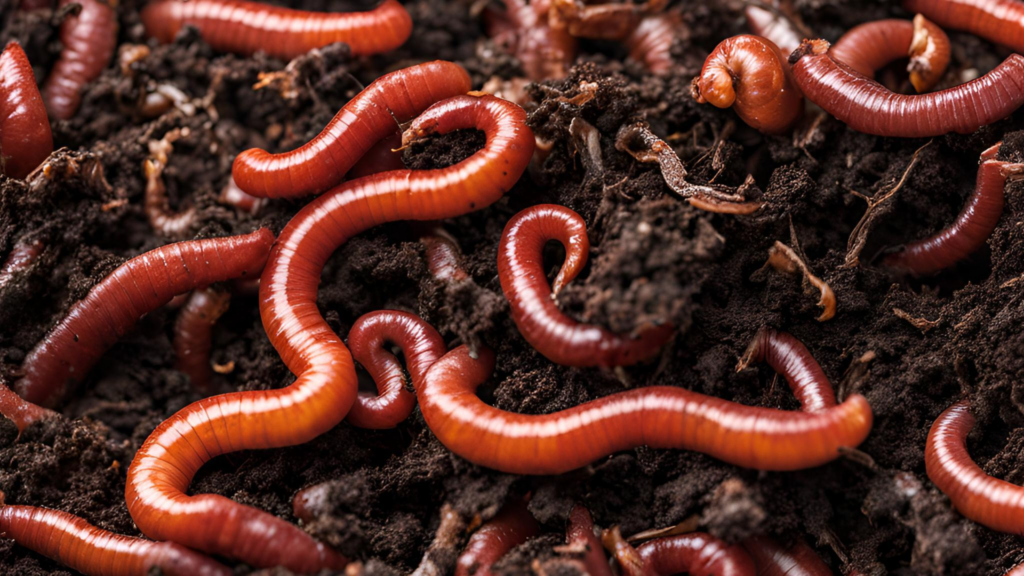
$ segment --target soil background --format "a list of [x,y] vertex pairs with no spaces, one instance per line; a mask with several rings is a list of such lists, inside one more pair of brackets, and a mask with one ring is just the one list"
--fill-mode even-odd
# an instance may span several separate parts
[[[489,519],[507,498],[527,493],[545,535],[512,551],[496,568],[498,574],[530,574],[537,561],[569,575],[570,568],[553,564],[572,504],[586,504],[601,527],[620,526],[625,534],[667,526],[697,514],[703,529],[732,542],[759,533],[809,541],[837,574],[998,575],[1024,559],[1024,540],[980,527],[960,517],[924,475],[923,451],[928,427],[944,408],[968,397],[979,421],[968,448],[986,472],[1018,484],[1024,481],[1024,229],[1024,184],[1008,185],[1006,211],[987,248],[950,272],[922,280],[904,279],[877,265],[877,254],[951,223],[973,186],[980,151],[1003,139],[1001,158],[1024,161],[1024,112],[970,135],[937,138],[921,152],[903,187],[876,209],[858,265],[846,265],[850,236],[868,206],[859,195],[885,195],[900,179],[923,142],[861,135],[811,111],[793,135],[766,138],[744,126],[732,113],[693,103],[688,85],[709,51],[722,39],[746,31],[739,6],[687,0],[672,3],[690,29],[675,42],[676,70],[663,78],[647,73],[615,43],[587,42],[570,78],[530,88],[531,126],[553,149],[506,198],[489,208],[443,224],[460,244],[471,281],[449,285],[430,276],[421,245],[405,224],[372,229],[342,246],[325,268],[318,306],[340,335],[363,313],[392,307],[418,313],[450,342],[497,348],[497,373],[480,393],[499,408],[530,414],[554,412],[631,386],[673,385],[751,405],[795,409],[797,405],[784,382],[765,366],[736,373],[735,365],[757,329],[766,325],[791,332],[806,344],[842,394],[864,393],[875,411],[875,429],[859,451],[822,468],[794,473],[761,473],[734,467],[697,453],[639,448],[559,477],[517,477],[482,469],[449,453],[426,428],[419,412],[393,431],[363,431],[343,423],[312,443],[287,449],[229,454],[203,467],[191,492],[220,494],[295,522],[290,501],[300,488],[330,481],[309,532],[362,562],[367,575],[407,574],[418,564],[437,527],[441,504],[448,502],[467,518]],[[0,291],[0,367],[10,383],[27,351],[97,282],[128,258],[170,242],[151,231],[142,210],[147,144],[176,128],[189,127],[189,136],[176,142],[165,177],[174,207],[196,206],[199,216],[190,238],[246,233],[264,225],[278,231],[304,202],[272,201],[256,218],[216,203],[236,153],[254,146],[281,152],[311,139],[359,88],[386,72],[429,59],[450,59],[468,68],[476,84],[520,76],[517,62],[488,40],[470,1],[417,0],[406,3],[416,23],[411,40],[399,51],[353,60],[344,45],[331,46],[293,62],[289,85],[253,90],[260,73],[284,70],[286,61],[218,54],[189,31],[123,71],[115,62],[87,90],[76,118],[54,124],[53,176],[23,182],[0,179],[0,258],[18,242],[40,240],[43,256]],[[174,367],[171,309],[147,315],[66,399],[60,420],[32,426],[18,439],[13,423],[0,419],[0,487],[9,503],[46,506],[74,513],[114,533],[139,535],[123,503],[125,473],[136,449],[160,421],[199,397]],[[526,345],[511,321],[496,275],[496,250],[503,224],[517,211],[537,203],[565,204],[585,217],[594,247],[587,270],[559,298],[564,311],[581,320],[628,332],[653,320],[679,325],[679,334],[655,363],[617,372],[555,366]],[[738,185],[751,173],[767,206],[752,217],[700,213],[670,193],[655,166],[640,164],[613,147],[619,126],[642,120],[675,147],[696,181]],[[236,296],[215,331],[214,361],[236,366],[216,381],[220,391],[283,387],[293,380],[262,331],[255,296]],[[42,81],[59,54],[59,11],[21,13],[13,0],[0,0],[0,42],[20,40]],[[911,17],[892,2],[795,0],[800,16],[814,33],[833,41],[855,24],[884,17]],[[795,236],[810,268],[833,287],[839,314],[824,324],[799,279],[761,269],[775,240],[792,245]],[[967,34],[952,33],[953,59],[942,88],[994,68],[1008,52]],[[449,165],[471,154],[484,142],[479,134],[463,131],[405,151],[404,160],[414,169]],[[0,573],[66,574],[60,565],[0,539]],[[567,129],[574,117],[587,120],[601,132],[603,170],[577,151]],[[145,43],[136,0],[120,1],[120,43]],[[190,102],[155,115],[140,103],[159,86],[174,86]],[[303,0],[288,5],[313,10],[358,9],[359,2]],[[597,97],[579,107],[569,102],[584,81],[598,83]],[[907,86],[897,64],[879,76],[891,86]],[[551,248],[550,270],[556,270],[562,254]]]

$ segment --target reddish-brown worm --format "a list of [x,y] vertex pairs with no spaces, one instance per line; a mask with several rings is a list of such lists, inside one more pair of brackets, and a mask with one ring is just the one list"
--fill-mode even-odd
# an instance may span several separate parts
[[37,86],[31,65],[21,46],[15,42],[9,42],[0,56],[0,173],[12,178],[23,179],[48,157],[53,149],[53,140],[46,108]]
[[213,371],[211,365],[210,354],[212,347],[212,329],[216,322],[228,309],[231,297],[230,292],[209,288],[194,290],[175,319],[173,345],[176,357],[176,369],[189,377],[192,387],[201,394],[208,395],[212,390]]
[[32,423],[46,418],[55,417],[56,413],[23,399],[10,389],[4,381],[0,381],[0,414],[14,422],[20,433]]
[[748,27],[754,35],[763,37],[769,40],[779,47],[780,51],[785,55],[792,53],[799,46],[803,36],[796,29],[790,20],[781,14],[755,5],[748,5],[744,11]]
[[460,96],[438,103],[414,121],[404,137],[405,144],[430,135],[475,128],[484,132],[488,142],[484,148],[458,164],[438,170],[399,170],[351,181],[313,200],[296,215],[280,235],[261,279],[261,313],[266,333],[297,380],[283,389],[228,394],[195,402],[161,424],[139,450],[128,472],[126,499],[130,513],[142,532],[158,540],[169,540],[201,550],[238,558],[254,566],[284,566],[299,572],[312,572],[325,567],[339,568],[345,561],[296,527],[276,517],[216,495],[186,493],[192,477],[205,462],[218,455],[241,450],[288,446],[307,442],[338,424],[346,415],[357,398],[357,377],[349,351],[320,314],[316,302],[322,268],[333,251],[354,235],[381,223],[402,220],[435,220],[453,217],[483,208],[496,201],[518,181],[533,154],[534,138],[522,108],[493,97]]
[[28,242],[19,242],[12,248],[0,270],[0,292],[13,280],[13,278],[22,271],[30,267],[40,255],[45,247],[42,241],[38,240]]
[[841,37],[831,48],[830,55],[836,60],[843,63],[868,78],[874,78],[876,72],[893,61],[909,57],[908,71],[915,90],[920,93],[931,89],[942,77],[950,61],[950,42],[944,31],[918,13],[912,22],[898,19],[877,20],[854,27]]
[[363,12],[335,13],[301,11],[258,3],[238,0],[158,0],[145,6],[141,12],[141,18],[147,33],[162,43],[172,42],[180,30],[187,25],[196,27],[206,43],[216,50],[248,56],[260,51],[277,58],[291,59],[317,48],[340,42],[347,44],[354,56],[378,54],[398,48],[406,41],[412,31],[412,20],[405,8],[395,0],[385,0],[373,10]]
[[400,149],[402,145],[402,133],[395,124],[393,133],[369,149],[349,171],[347,175],[348,179],[355,179],[393,170],[400,170],[406,167],[402,159]]
[[73,4],[82,6],[77,14],[68,14],[61,26],[60,39],[63,46],[59,60],[52,69],[44,85],[43,95],[47,110],[52,118],[66,120],[75,116],[81,102],[81,91],[84,86],[98,77],[110,61],[117,44],[117,17],[113,6],[104,0],[60,0],[60,9]]
[[938,25],[950,29],[968,31],[992,42],[1006,46],[1017,52],[1024,52],[1024,5],[1014,0],[904,0],[903,5],[909,11],[923,14]]
[[444,341],[434,328],[415,315],[399,311],[388,310],[369,313],[359,318],[350,329],[348,344],[353,358],[369,372],[378,388],[378,395],[360,393],[347,416],[348,423],[358,427],[373,429],[383,429],[395,427],[409,416],[415,405],[415,395],[406,390],[405,373],[399,360],[389,351],[385,349],[385,344],[396,345],[402,352],[414,387],[421,385],[429,367],[444,354],[447,348]]
[[1020,564],[1007,572],[1004,576],[1024,576],[1024,564]]
[[267,199],[254,196],[245,192],[238,187],[232,177],[222,190],[218,198],[218,202],[225,205],[231,206],[240,211],[252,215],[258,215],[266,204]]
[[19,7],[22,11],[31,11],[51,8],[52,4],[51,0],[21,0]]
[[[570,209],[555,205],[536,205],[517,214],[506,225],[498,248],[498,270],[501,286],[510,304],[513,319],[525,340],[546,358],[558,364],[579,367],[596,366],[609,367],[629,365],[646,360],[657,354],[664,343],[671,337],[674,328],[668,324],[647,328],[634,337],[616,334],[598,326],[578,323],[560,311],[554,299],[558,292],[579,274],[586,264],[590,247],[584,220]],[[556,240],[565,247],[566,257],[552,286],[548,285],[543,262],[543,250],[547,242]]]
[[758,36],[741,35],[729,38],[720,43],[707,58],[700,75],[693,80],[691,89],[694,99],[700,103],[710,103],[719,108],[733,108],[743,121],[752,127],[768,134],[778,134],[788,131],[802,116],[804,107],[803,98],[795,83],[786,57],[772,41]]
[[146,180],[144,203],[144,211],[151,226],[159,235],[177,240],[186,237],[198,217],[195,206],[191,206],[180,212],[173,212],[170,208],[163,173],[168,159],[166,150],[143,161],[143,170]]
[[214,560],[174,543],[150,541],[116,534],[97,528],[81,518],[65,512],[32,506],[0,505],[0,537],[14,540],[20,545],[88,576],[146,576],[156,570],[166,576],[230,576],[232,571]]
[[624,576],[669,576],[683,573],[693,576],[756,576],[755,564],[748,554],[738,545],[729,545],[717,538],[705,533],[692,533],[659,538],[646,542],[633,551],[631,545],[617,537],[616,548]]
[[28,401],[46,406],[53,404],[61,398],[67,386],[81,381],[106,350],[119,340],[142,316],[168,303],[176,295],[217,282],[260,273],[274,241],[274,235],[266,228],[247,235],[176,243],[152,250],[129,260],[93,287],[84,299],[74,304],[67,314],[27,356],[21,367],[22,376],[15,384],[15,391]]
[[627,38],[624,42],[629,51],[629,55],[632,60],[642,63],[647,69],[656,74],[665,74],[671,71],[674,61],[671,55],[671,48],[680,31],[684,25],[681,14],[675,11],[670,11],[665,13],[645,17]]
[[566,543],[570,546],[574,546],[583,550],[583,563],[589,576],[613,576],[612,572],[603,550],[601,542],[595,533],[593,520],[588,510],[577,503],[570,512],[569,523],[566,532]]
[[784,547],[773,539],[763,536],[748,538],[742,543],[742,547],[749,553],[757,567],[757,576],[833,576],[832,572],[811,547],[801,540],[798,540],[788,547]]
[[497,44],[506,46],[509,51],[518,58],[527,77],[535,81],[564,78],[576,57],[579,43],[565,28],[550,26],[548,19],[551,4],[550,0],[504,0],[505,12],[501,13],[491,10],[485,12],[485,23],[488,34]]
[[829,43],[823,40],[805,40],[791,58],[793,73],[797,84],[807,98],[853,129],[864,133],[887,137],[921,138],[939,136],[952,132],[968,134],[1008,116],[1024,103],[1024,56],[1013,54],[992,71],[979,78],[949,89],[922,95],[896,94],[838,61],[829,54]]
[[[494,367],[494,353],[484,347],[475,359],[463,345],[449,352],[429,369],[424,385],[417,390],[420,408],[429,428],[448,449],[473,463],[509,473],[539,475],[565,473],[614,453],[645,445],[653,448],[694,450],[738,466],[762,470],[795,470],[819,466],[839,457],[842,449],[856,447],[868,436],[872,423],[872,412],[864,396],[852,395],[839,405],[812,412],[796,412],[746,406],[675,387],[655,386],[616,393],[563,411],[542,415],[513,414],[487,405],[475,394],[476,388],[490,377]],[[804,379],[786,376],[791,385],[798,386]],[[772,367],[781,372],[790,364]],[[765,354],[769,361],[775,354]]]
[[235,159],[232,174],[237,185],[244,191],[254,196],[272,198],[295,198],[321,192],[339,183],[348,171],[377,143],[395,131],[396,123],[411,120],[436,101],[467,92],[471,86],[469,76],[463,68],[450,62],[436,61],[396,71],[379,78],[344,106],[321,133],[308,143],[293,151],[280,154],[271,154],[258,148],[245,151]]
[[804,345],[791,334],[764,327],[757,332],[737,367],[737,371],[742,371],[754,363],[764,362],[784,376],[804,412],[814,412],[828,409],[836,406],[836,398],[829,380],[822,369]]
[[498,561],[509,551],[538,534],[540,526],[528,510],[525,502],[518,500],[506,504],[497,515],[474,532],[457,562],[454,576],[493,576],[491,566]]
[[1004,203],[1004,189],[1008,175],[1024,173],[1024,165],[997,160],[996,156],[1000,147],[1001,141],[981,154],[975,188],[959,215],[951,225],[930,237],[907,245],[899,251],[888,255],[883,259],[884,265],[919,275],[933,274],[951,266],[971,255],[983,246],[991,235],[1002,215]]
[[994,530],[1019,535],[1024,533],[1024,488],[988,475],[971,459],[966,447],[966,438],[976,423],[967,401],[960,401],[944,411],[933,424],[928,434],[925,455],[926,472],[931,481],[949,498],[955,508],[967,518]]
[[431,231],[420,236],[420,241],[424,247],[428,268],[433,276],[441,282],[462,282],[471,278],[461,264],[461,252],[457,243],[439,224]]

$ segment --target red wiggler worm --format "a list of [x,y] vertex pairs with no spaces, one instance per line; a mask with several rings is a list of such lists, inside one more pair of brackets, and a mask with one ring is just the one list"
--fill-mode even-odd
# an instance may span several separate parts
[[461,252],[455,240],[442,227],[438,226],[431,231],[421,236],[420,241],[424,247],[428,268],[433,276],[438,280],[444,282],[460,282],[470,279],[469,275],[461,264]]
[[402,146],[402,135],[396,123],[393,133],[369,149],[349,171],[347,175],[348,179],[354,179],[392,170],[400,170],[406,167],[403,161],[399,150]]
[[956,220],[948,227],[928,238],[909,244],[899,251],[886,256],[883,261],[885,265],[919,275],[933,274],[951,266],[966,258],[983,246],[991,235],[1002,215],[1004,203],[1004,188],[1009,175],[1023,173],[1024,165],[997,160],[996,156],[1002,143],[999,142],[982,153],[975,188]]
[[53,149],[53,140],[46,109],[35,81],[33,70],[21,46],[15,42],[9,42],[0,56],[0,173],[12,178],[23,179],[50,155]]
[[800,45],[803,37],[796,29],[791,21],[780,13],[776,12],[754,5],[748,5],[744,10],[744,14],[747,20],[748,27],[754,35],[763,37],[774,43],[785,56],[791,53]]
[[903,5],[907,10],[923,14],[938,25],[950,29],[968,31],[992,42],[1006,46],[1017,52],[1024,52],[1024,5],[1015,0],[904,0]]
[[254,196],[247,193],[239,188],[232,177],[221,191],[218,197],[218,202],[222,204],[230,206],[242,212],[253,215],[259,214],[267,203],[267,199]]
[[504,14],[490,9],[484,13],[488,35],[498,44],[506,46],[509,52],[516,56],[528,78],[535,81],[564,78],[575,59],[578,49],[578,41],[563,27],[554,27],[549,24],[548,19],[551,4],[551,0],[503,0],[506,8]]
[[656,74],[665,74],[671,71],[674,63],[671,53],[672,46],[684,24],[681,15],[677,12],[672,11],[661,14],[644,17],[624,42],[629,52],[629,56],[632,60],[642,63],[647,69]]
[[507,503],[497,515],[478,529],[470,538],[465,549],[458,559],[454,576],[493,576],[491,566],[502,558],[507,552],[538,534],[540,527],[522,500]]
[[[513,319],[524,338],[540,353],[555,363],[578,367],[596,366],[609,367],[629,365],[651,358],[671,336],[674,327],[667,324],[646,329],[636,337],[615,334],[599,326],[580,324],[561,312],[552,298],[581,272],[586,263],[590,247],[584,220],[570,209],[555,205],[537,205],[522,211],[507,223],[500,241],[498,253],[498,269],[501,286],[510,304]],[[566,248],[565,260],[552,286],[548,285],[543,262],[543,250],[546,243],[556,239]]]
[[578,504],[573,507],[570,513],[568,526],[566,532],[566,543],[571,546],[576,546],[583,549],[583,564],[590,576],[613,576],[607,560],[603,551],[602,545],[595,533],[593,520],[588,510],[584,507]]
[[853,129],[863,133],[889,137],[920,138],[939,136],[952,132],[967,134],[1009,116],[1024,102],[1024,56],[1013,54],[988,74],[959,86],[929,94],[911,95],[897,94],[839,62],[829,54],[829,43],[823,40],[806,40],[790,58],[796,83],[807,98]]
[[18,274],[32,265],[46,246],[39,240],[35,240],[30,242],[18,242],[11,250],[3,264],[0,268],[0,292],[13,280],[13,278]]
[[744,370],[752,363],[764,362],[784,376],[804,412],[814,412],[834,407],[836,403],[834,391],[825,373],[804,345],[791,334],[765,327],[758,331],[738,365],[738,371]]
[[757,567],[757,576],[833,576],[832,572],[811,547],[801,540],[797,540],[790,547],[785,547],[769,537],[760,536],[747,539],[741,544],[753,559]]
[[146,183],[144,201],[144,211],[153,230],[162,236],[174,239],[180,239],[188,236],[189,231],[197,219],[197,212],[195,206],[191,206],[180,212],[176,213],[170,210],[167,194],[166,186],[163,179],[163,172],[166,166],[167,158],[164,154],[162,161],[156,158],[147,158],[143,164],[143,171],[146,178]]
[[1003,576],[1024,576],[1024,563],[1013,568]]
[[205,462],[220,454],[242,450],[288,446],[307,442],[338,424],[346,415],[357,398],[357,377],[349,351],[320,314],[316,302],[322,268],[332,252],[352,236],[381,223],[402,220],[439,220],[481,209],[496,201],[518,181],[533,154],[534,138],[522,108],[493,97],[460,96],[438,103],[414,121],[403,138],[405,144],[426,136],[473,128],[483,131],[488,141],[484,148],[458,164],[438,170],[396,170],[348,182],[311,201],[289,223],[279,237],[261,279],[260,296],[264,329],[287,366],[299,378],[283,389],[228,394],[198,401],[162,423],[140,448],[128,472],[126,499],[131,515],[142,532],[158,540],[170,540],[196,549],[242,559],[252,566],[283,566],[302,573],[343,566],[344,559],[323,547],[298,528],[274,516],[215,495],[186,493],[191,478]]
[[115,343],[144,315],[168,303],[176,295],[217,282],[260,273],[267,258],[275,237],[267,228],[247,235],[176,243],[152,250],[129,260],[93,287],[85,298],[73,305],[67,314],[27,356],[21,367],[23,375],[15,384],[15,389],[21,397],[36,404],[51,405],[61,398],[66,387],[82,380],[101,355]]
[[733,108],[743,121],[753,128],[769,134],[783,133],[790,129],[802,116],[804,107],[802,94],[795,83],[786,57],[772,41],[758,36],[741,35],[729,38],[720,43],[707,58],[700,75],[693,80],[691,89],[694,99],[699,103],[710,103],[719,108]]
[[848,31],[831,47],[830,54],[834,59],[845,64],[865,77],[874,78],[876,72],[893,61],[910,56],[909,70],[911,82],[918,93],[931,89],[942,77],[950,61],[950,41],[943,30],[919,14],[911,21],[896,19],[879,20],[859,25]]
[[50,116],[56,119],[67,120],[75,115],[81,102],[81,91],[84,86],[98,77],[110,61],[117,44],[117,18],[113,5],[103,0],[60,0],[60,9],[75,3],[81,6],[78,14],[68,14],[61,26],[60,39],[63,46],[60,57],[48,76],[43,89],[43,97]]
[[321,192],[339,183],[352,166],[380,141],[395,131],[396,123],[411,120],[432,104],[445,98],[466,93],[471,87],[469,76],[463,68],[450,62],[436,61],[396,71],[379,78],[344,106],[321,133],[308,143],[293,151],[280,154],[271,154],[259,149],[246,150],[235,159],[232,174],[237,185],[244,191],[255,196],[271,198],[295,198]]
[[717,538],[705,533],[696,532],[687,534],[658,538],[645,543],[637,548],[634,554],[625,558],[619,557],[625,576],[670,576],[683,573],[693,576],[758,576],[753,560],[739,545],[731,546]]
[[412,411],[415,404],[415,395],[406,390],[405,373],[399,360],[389,351],[384,348],[385,344],[392,344],[401,349],[414,387],[421,385],[427,369],[446,352],[445,342],[434,328],[415,315],[403,312],[389,310],[369,313],[359,318],[350,329],[348,344],[353,358],[369,372],[378,388],[378,395],[360,394],[347,416],[348,423],[358,427],[373,429],[393,428],[406,419]]
[[241,0],[158,0],[145,6],[140,14],[147,33],[162,43],[172,42],[180,30],[187,25],[196,27],[206,43],[216,50],[248,56],[261,51],[273,57],[289,60],[315,49],[339,42],[347,44],[355,57],[387,52],[399,47],[406,41],[412,31],[412,20],[405,8],[395,0],[385,0],[373,10],[364,12],[334,13],[302,11]]
[[4,381],[0,381],[0,413],[14,423],[20,433],[31,424],[40,420],[56,416],[56,413],[23,399],[11,390]]
[[175,320],[173,345],[176,357],[175,369],[189,376],[192,387],[202,394],[207,395],[211,392],[213,375],[210,357],[212,346],[212,329],[216,322],[228,309],[231,297],[230,292],[209,288],[194,290]]

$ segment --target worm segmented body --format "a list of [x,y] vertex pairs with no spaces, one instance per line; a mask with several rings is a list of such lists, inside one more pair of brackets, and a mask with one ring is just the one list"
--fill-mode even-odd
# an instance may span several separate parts
[[229,292],[205,288],[193,292],[179,313],[175,322],[173,344],[176,356],[176,369],[189,376],[193,388],[205,395],[210,393],[212,384],[213,374],[210,357],[212,346],[212,329],[216,322],[228,309],[231,297]]
[[404,7],[395,0],[385,0],[374,9],[366,12],[336,13],[309,12],[237,0],[158,0],[147,5],[140,14],[147,33],[163,43],[171,42],[182,28],[188,25],[198,28],[203,39],[216,50],[248,56],[261,50],[277,58],[291,59],[315,49],[339,42],[346,43],[354,56],[370,55],[390,51],[402,45],[411,34],[412,20]]
[[788,55],[797,48],[802,40],[802,36],[796,29],[791,21],[780,13],[753,5],[747,5],[744,10],[748,28],[757,36],[761,36],[776,44],[784,55]]
[[36,83],[32,68],[21,46],[11,41],[0,55],[0,174],[19,179],[24,178],[50,155],[53,149],[53,140],[46,109]]
[[475,127],[487,135],[487,146],[462,162],[442,170],[392,171],[346,183],[310,202],[286,227],[275,246],[261,280],[261,313],[267,334],[289,369],[299,377],[284,389],[229,394],[196,402],[162,423],[139,450],[129,471],[126,494],[129,510],[140,529],[149,536],[242,559],[255,566],[282,565],[303,573],[342,565],[345,561],[319,545],[301,530],[273,516],[214,495],[187,495],[190,480],[203,464],[216,455],[239,450],[288,446],[306,442],[330,429],[344,418],[357,398],[357,378],[349,351],[318,312],[316,299],[322,268],[333,251],[350,237],[378,224],[401,220],[436,220],[460,215],[490,205],[511,188],[525,170],[534,150],[534,138],[521,108],[497,98],[461,96],[436,104],[414,122],[404,137],[406,144],[419,137]]
[[834,59],[845,64],[866,77],[873,78],[876,72],[893,61],[910,56],[908,67],[911,82],[918,92],[926,92],[939,81],[947,68],[950,58],[950,45],[948,37],[942,29],[918,14],[912,22],[896,19],[879,20],[856,26],[845,34],[831,47],[830,54]]
[[757,576],[833,576],[832,572],[811,547],[801,540],[797,541],[789,547],[784,547],[769,537],[759,536],[748,539],[742,543],[743,548],[749,553],[757,567]]
[[1015,0],[904,0],[903,5],[907,10],[920,13],[944,28],[968,31],[992,42],[1006,46],[1017,52],[1024,52],[1024,5]]
[[630,58],[637,62],[643,63],[646,68],[656,74],[665,74],[671,71],[674,63],[671,54],[672,45],[685,25],[679,12],[671,11],[666,13],[645,17],[624,41],[629,53]]
[[577,503],[570,512],[569,525],[566,531],[566,543],[570,546],[574,545],[583,548],[583,563],[589,576],[612,576],[612,572],[604,553],[601,542],[595,533],[593,520],[588,510]]
[[539,532],[539,525],[527,509],[524,502],[519,501],[506,504],[496,516],[478,529],[470,538],[465,549],[458,559],[454,576],[493,576],[490,567],[512,549],[533,537]]
[[738,545],[730,546],[717,538],[705,533],[693,533],[655,539],[638,547],[637,551],[642,564],[642,570],[627,570],[628,576],[668,576],[683,573],[693,576],[755,576],[756,572],[754,563],[746,552]]
[[36,240],[31,242],[20,242],[13,247],[0,269],[0,290],[3,290],[12,280],[15,276],[32,265],[46,246],[41,241]]
[[81,5],[78,15],[69,14],[61,25],[60,38],[63,48],[60,58],[51,71],[44,86],[43,94],[48,112],[53,118],[65,120],[72,118],[77,111],[81,102],[81,89],[99,76],[110,61],[117,44],[117,18],[113,5],[101,0],[61,0],[60,8],[75,4]]
[[576,57],[579,42],[563,27],[552,27],[547,20],[551,4],[551,0],[533,0],[528,3],[524,0],[503,0],[506,7],[504,14],[490,10],[485,13],[487,31],[496,43],[506,46],[509,51],[518,58],[527,77],[535,81],[564,78]]

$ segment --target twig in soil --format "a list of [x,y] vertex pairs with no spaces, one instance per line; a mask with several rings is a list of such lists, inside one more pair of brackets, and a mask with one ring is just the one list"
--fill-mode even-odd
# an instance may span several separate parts
[[846,459],[861,465],[873,471],[877,471],[878,469],[877,465],[873,458],[868,454],[856,448],[844,447],[840,447],[838,450],[841,456]]
[[587,121],[577,117],[571,121],[569,129],[575,151],[580,153],[587,176],[603,180],[604,170],[599,131]]
[[940,324],[940,320],[928,320],[924,318],[915,317],[900,308],[893,308],[892,312],[897,317],[906,321],[923,333],[926,333]]
[[446,503],[441,507],[440,523],[431,544],[425,553],[421,562],[411,576],[441,576],[451,573],[454,569],[464,536],[467,532],[467,522],[450,504]]
[[694,515],[685,519],[681,522],[673,526],[662,528],[648,530],[632,535],[625,540],[630,543],[642,541],[688,533],[696,531],[699,525],[699,515]]
[[194,205],[179,213],[174,213],[170,210],[163,175],[169,159],[169,155],[173,150],[173,142],[191,135],[188,127],[171,130],[161,140],[148,142],[149,156],[143,163],[143,170],[146,180],[144,210],[151,227],[162,236],[178,239],[184,238],[197,219],[197,212]]
[[843,376],[840,382],[837,390],[840,398],[845,398],[849,391],[855,390],[859,388],[861,383],[866,380],[869,374],[869,365],[877,358],[877,354],[873,351],[869,351],[863,354],[848,367]]
[[817,163],[817,161],[810,153],[807,149],[807,147],[819,132],[821,124],[829,116],[824,112],[819,112],[814,118],[806,130],[801,134],[794,132],[793,138],[795,147],[799,149],[813,162]]
[[811,272],[804,259],[798,252],[800,248],[796,233],[791,221],[791,240],[796,249],[790,247],[777,240],[769,251],[769,257],[764,267],[770,266],[777,271],[791,275],[802,274],[806,292],[812,292],[816,288],[819,294],[819,300],[817,304],[823,310],[817,319],[820,323],[835,317],[837,302],[836,296],[828,284]]

